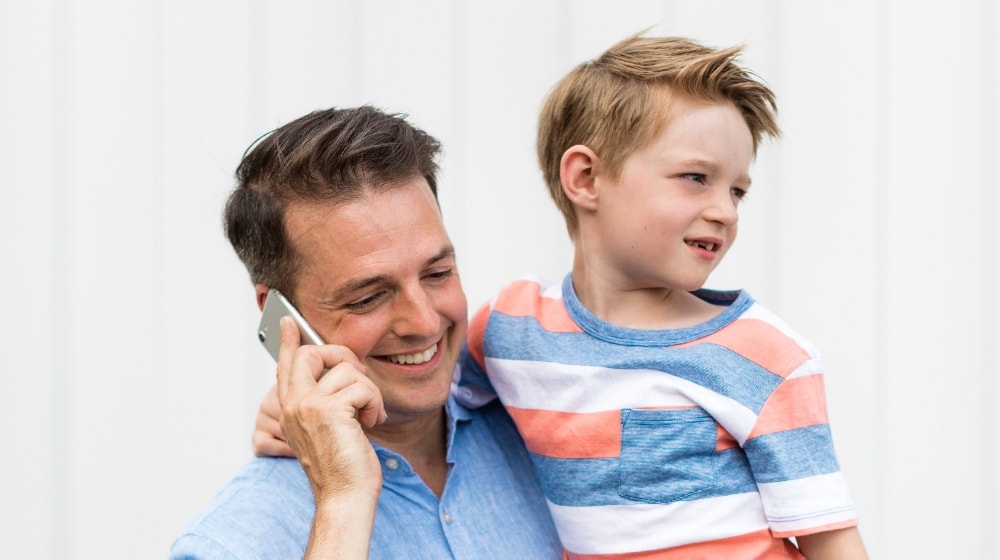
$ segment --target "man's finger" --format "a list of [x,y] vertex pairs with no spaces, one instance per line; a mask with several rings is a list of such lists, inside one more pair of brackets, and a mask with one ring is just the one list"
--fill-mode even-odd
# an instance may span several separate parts
[[280,336],[279,353],[276,372],[277,378],[277,387],[279,402],[286,402],[289,386],[291,372],[296,350],[300,345],[300,334],[297,327],[292,319],[286,316],[281,318],[279,323],[280,329]]
[[342,398],[347,399],[354,408],[359,422],[363,427],[370,428],[385,421],[386,415],[381,393],[373,381],[369,378],[352,363],[345,361],[328,371],[318,383],[317,388],[319,393],[330,395],[336,393]]

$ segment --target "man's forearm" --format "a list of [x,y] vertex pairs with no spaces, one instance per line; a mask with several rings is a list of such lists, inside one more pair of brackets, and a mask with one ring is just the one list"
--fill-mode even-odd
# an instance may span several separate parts
[[317,503],[316,514],[314,518],[309,542],[304,556],[305,560],[364,560],[368,558],[376,507],[376,503],[365,497],[355,499],[326,500],[325,504]]

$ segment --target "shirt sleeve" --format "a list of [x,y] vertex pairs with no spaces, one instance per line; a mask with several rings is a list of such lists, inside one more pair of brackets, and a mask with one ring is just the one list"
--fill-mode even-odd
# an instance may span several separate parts
[[169,554],[169,560],[238,560],[237,556],[224,546],[212,539],[196,534],[186,533],[175,540]]
[[823,374],[818,358],[813,357],[777,386],[760,410],[757,421],[744,446],[745,451],[758,486],[769,523],[776,536],[793,536],[857,525],[855,510],[837,461],[827,415]]
[[492,311],[491,305],[487,302],[472,317],[469,321],[467,333],[467,339],[460,353],[453,386],[453,394],[460,403],[468,408],[474,409],[481,407],[497,398],[496,392],[487,375],[486,363],[483,348],[483,343],[490,315]]

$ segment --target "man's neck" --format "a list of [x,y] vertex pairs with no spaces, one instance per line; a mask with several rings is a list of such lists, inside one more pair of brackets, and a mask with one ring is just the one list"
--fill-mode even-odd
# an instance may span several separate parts
[[447,472],[446,449],[446,415],[443,407],[435,413],[412,419],[401,420],[390,413],[388,423],[376,427],[366,432],[369,438],[380,445],[403,456],[428,487],[439,497],[443,492]]

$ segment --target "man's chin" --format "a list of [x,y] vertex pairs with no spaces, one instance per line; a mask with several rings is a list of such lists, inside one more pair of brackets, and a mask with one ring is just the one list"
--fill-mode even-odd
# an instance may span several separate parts
[[412,386],[383,389],[383,396],[388,416],[392,417],[394,412],[398,415],[404,415],[410,417],[416,417],[436,412],[443,407],[449,398],[451,387],[451,381],[450,376],[445,384],[440,382],[419,387]]

